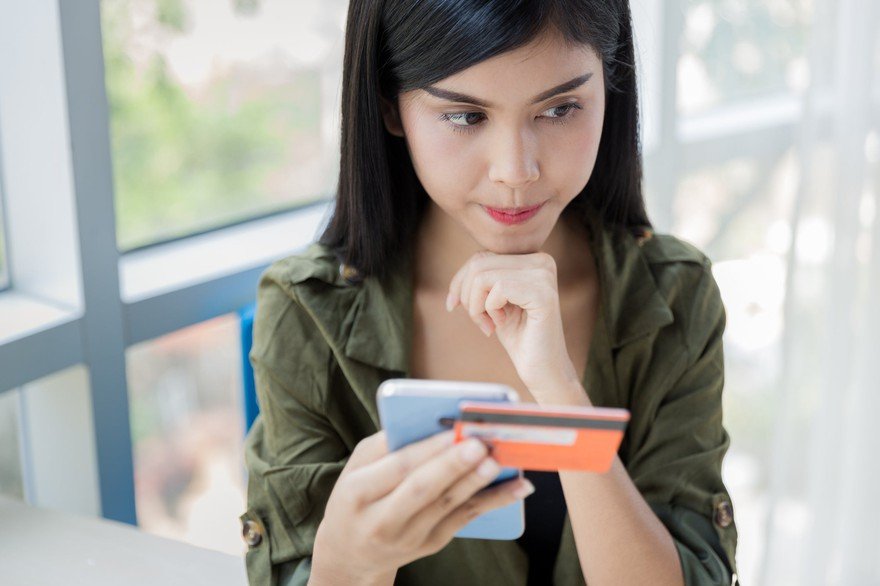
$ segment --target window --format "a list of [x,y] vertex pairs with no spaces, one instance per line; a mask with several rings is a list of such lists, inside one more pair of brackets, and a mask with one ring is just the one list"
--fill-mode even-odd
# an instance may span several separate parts
[[135,491],[139,526],[149,532],[237,555],[244,552],[238,517],[245,510],[243,454],[244,426],[242,408],[239,327],[238,316],[232,315],[217,318],[129,348],[126,356],[135,470]]
[[678,109],[683,114],[695,114],[715,106],[757,96],[789,91],[804,87],[807,82],[808,68],[805,50],[811,13],[812,0],[692,0],[684,3],[685,18],[678,69]]
[[220,3],[209,0],[104,0],[101,4],[106,83],[110,113],[118,246],[126,250],[230,224],[333,195],[338,166],[338,117],[344,18],[347,3],[342,0],[295,2],[283,0],[238,0]]
[[[783,345],[787,255],[792,245],[792,211],[802,171],[793,133],[786,128],[797,123],[797,112],[790,106],[809,82],[807,46],[812,16],[812,0],[782,0],[762,1],[696,0],[685,3],[677,63],[676,112],[679,134],[675,139],[683,161],[670,190],[664,193],[663,185],[650,186],[660,199],[671,196],[668,231],[700,247],[713,260],[713,271],[726,307],[724,421],[733,441],[724,462],[723,476],[737,508],[740,540],[737,555],[741,579],[754,582],[766,548],[766,506],[769,492],[768,479],[774,475],[772,446],[777,422],[779,389],[786,365]],[[816,165],[812,178],[817,184],[830,181],[829,170]],[[811,349],[803,345],[788,354],[809,355]],[[802,424],[810,424],[806,413]]]

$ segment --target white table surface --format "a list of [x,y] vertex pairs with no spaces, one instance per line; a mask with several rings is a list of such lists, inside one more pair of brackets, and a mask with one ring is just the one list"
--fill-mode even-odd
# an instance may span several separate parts
[[0,584],[7,586],[79,585],[108,586],[230,585],[243,586],[247,584],[244,562],[242,558],[147,534],[128,524],[30,507],[24,503],[0,496]]

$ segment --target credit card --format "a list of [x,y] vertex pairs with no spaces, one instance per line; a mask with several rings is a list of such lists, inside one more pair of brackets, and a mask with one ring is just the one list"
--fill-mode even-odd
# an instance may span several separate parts
[[478,437],[492,447],[492,456],[500,465],[525,469],[548,471],[569,470],[607,472],[617,452],[630,416],[627,409],[595,407],[539,406],[533,403],[515,404],[465,401],[459,404],[460,414],[453,424],[456,442],[472,437]]

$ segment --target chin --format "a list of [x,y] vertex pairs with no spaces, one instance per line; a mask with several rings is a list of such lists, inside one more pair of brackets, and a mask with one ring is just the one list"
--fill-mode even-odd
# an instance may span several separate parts
[[492,238],[485,235],[481,238],[476,239],[479,244],[487,250],[496,254],[528,254],[540,251],[546,239],[541,237],[537,234],[532,234],[528,236],[500,236]]

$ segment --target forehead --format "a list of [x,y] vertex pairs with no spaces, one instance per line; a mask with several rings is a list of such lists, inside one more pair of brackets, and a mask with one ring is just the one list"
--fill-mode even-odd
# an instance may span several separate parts
[[[485,60],[434,83],[432,87],[440,88],[473,96],[494,105],[503,106],[529,106],[535,96],[548,89],[588,73],[594,74],[582,88],[602,83],[602,62],[592,47],[588,45],[574,45],[567,43],[559,34],[547,33],[538,37],[528,44]],[[414,90],[411,97],[418,97],[425,100],[439,100],[423,90]]]

